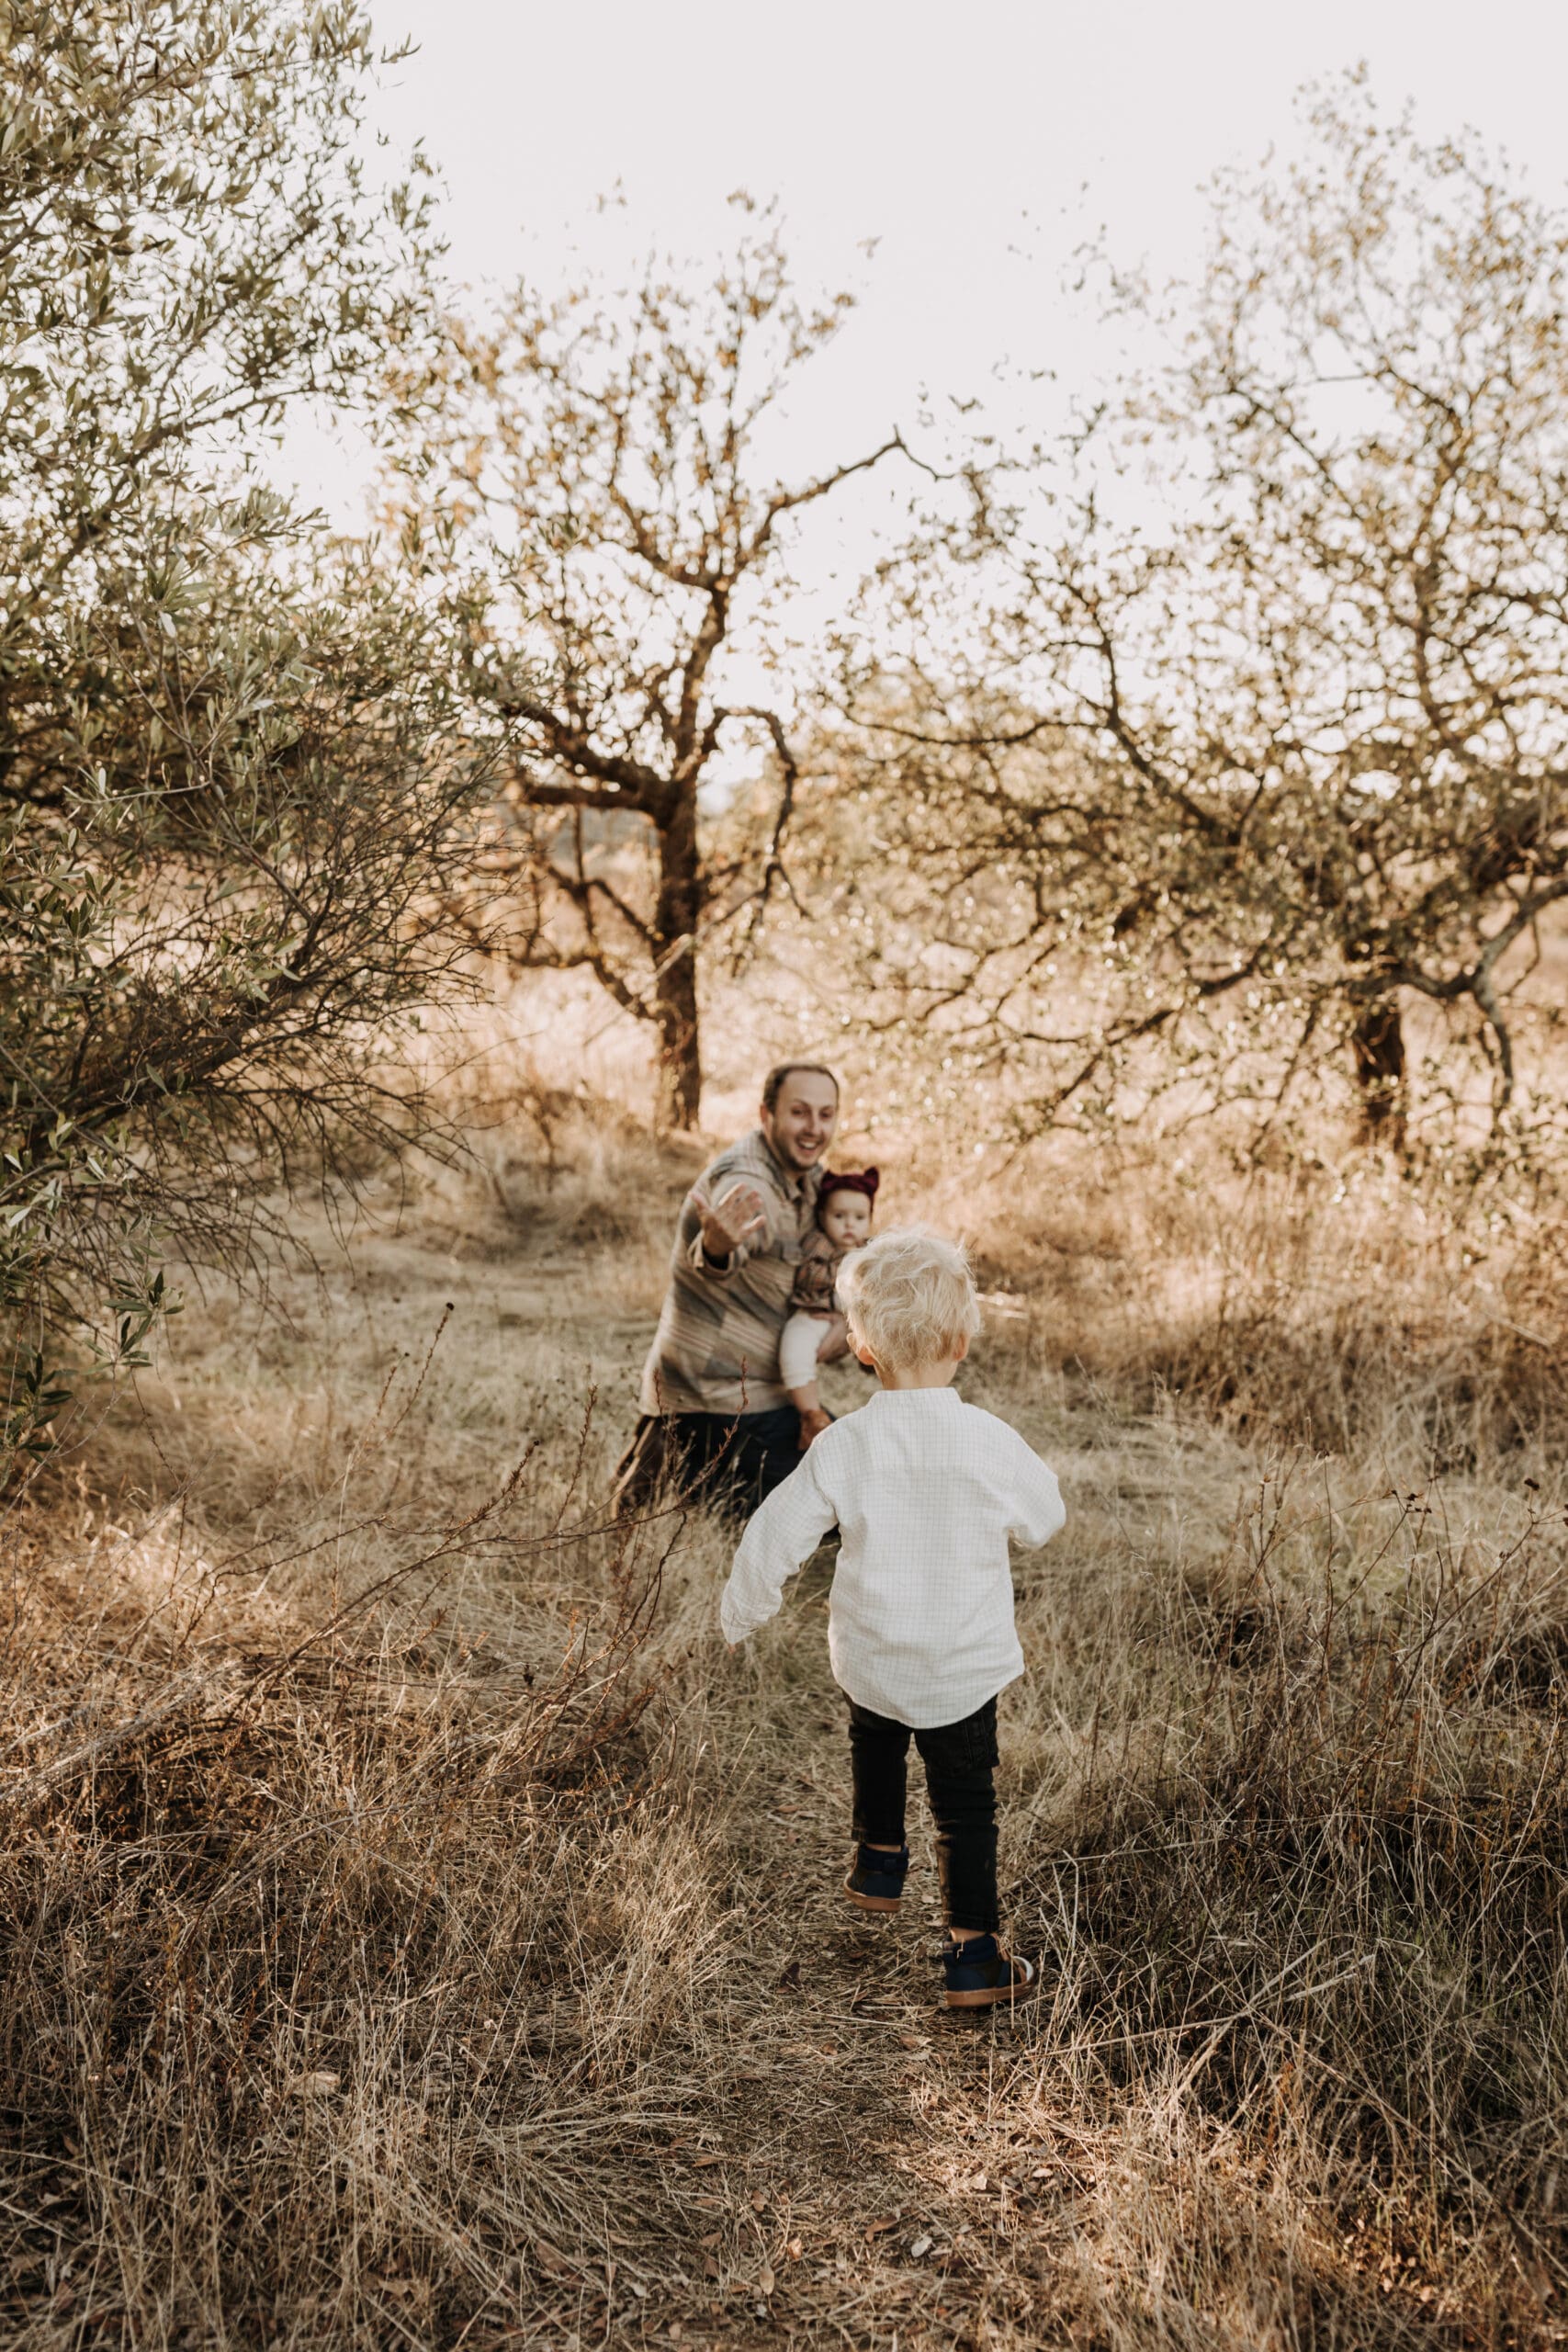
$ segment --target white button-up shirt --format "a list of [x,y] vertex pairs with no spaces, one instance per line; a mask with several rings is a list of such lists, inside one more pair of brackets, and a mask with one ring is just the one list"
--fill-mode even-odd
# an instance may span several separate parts
[[739,1643],[776,1612],[784,1586],[836,1522],[842,1535],[829,1607],[829,1654],[833,1675],[851,1698],[868,1709],[919,1729],[952,1724],[972,1713],[1025,1669],[1014,1622],[1009,1538],[1041,1546],[1066,1520],[1055,1475],[1009,1425],[946,1388],[884,1390],[818,1435],[796,1470],[767,1498],[746,1529],[721,1600],[721,1624],[728,1641]]

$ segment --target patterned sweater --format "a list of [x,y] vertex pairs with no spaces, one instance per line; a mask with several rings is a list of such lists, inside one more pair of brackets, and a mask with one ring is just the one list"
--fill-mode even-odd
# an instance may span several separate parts
[[837,1274],[849,1250],[837,1248],[818,1227],[804,1241],[791,1299],[792,1311],[830,1309],[834,1308]]
[[680,1214],[661,1318],[642,1373],[640,1409],[644,1414],[705,1413],[734,1415],[778,1408],[789,1401],[779,1378],[778,1346],[807,1246],[817,1232],[818,1169],[797,1174],[786,1167],[757,1128],[721,1153],[704,1172],[697,1186],[713,1204],[737,1182],[754,1184],[765,1201],[768,1227],[716,1268],[704,1253],[699,1216],[689,1193]]

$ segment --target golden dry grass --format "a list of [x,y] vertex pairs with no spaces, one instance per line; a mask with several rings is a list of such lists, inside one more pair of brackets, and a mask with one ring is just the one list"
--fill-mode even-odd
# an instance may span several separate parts
[[986,1193],[908,1162],[893,1201],[970,1231],[993,1294],[988,1338],[964,1381],[1058,1464],[1072,1516],[1060,1541],[1018,1571],[1029,1679],[1005,1700],[1006,1875],[1017,1939],[1047,1955],[1047,1997],[1016,2020],[947,2019],[934,2007],[932,1872],[890,1928],[845,1918],[835,1893],[847,1832],[840,1709],[825,1665],[825,1560],[741,1661],[728,1658],[713,1621],[726,1532],[704,1517],[598,1532],[689,1154],[654,1155],[633,1124],[547,1092],[483,1135],[484,1177],[432,1180],[412,1216],[366,1221],[317,1276],[280,1268],[267,1309],[214,1292],[171,1330],[160,1376],[117,1403],[6,1522],[0,2256],[6,2341],[26,2346],[582,2346],[615,2343],[1189,2346],[1533,2346],[1565,2340],[1559,2177],[1564,2159],[1564,1407],[1557,1229],[1518,1224],[1484,1253],[1372,1173],[1337,1203],[1303,1179],[1196,1183],[1161,1168],[1014,1170]]

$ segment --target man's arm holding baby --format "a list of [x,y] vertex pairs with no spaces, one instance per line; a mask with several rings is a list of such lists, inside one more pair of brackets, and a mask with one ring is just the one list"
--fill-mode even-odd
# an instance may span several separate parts
[[839,1517],[838,1509],[826,1493],[814,1466],[815,1454],[807,1454],[800,1466],[770,1495],[750,1521],[741,1540],[720,1603],[720,1625],[732,1650],[778,1611],[784,1585],[811,1555]]

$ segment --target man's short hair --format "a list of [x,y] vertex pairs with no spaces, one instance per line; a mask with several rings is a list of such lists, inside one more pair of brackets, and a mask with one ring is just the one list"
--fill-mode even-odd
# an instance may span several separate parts
[[827,1078],[834,1084],[836,1098],[842,1091],[836,1073],[825,1066],[813,1061],[795,1059],[779,1063],[769,1069],[763,1081],[761,1100],[762,1109],[770,1114],[774,1111],[783,1085],[789,1076],[799,1073],[818,1074]]
[[961,1343],[976,1336],[982,1319],[974,1279],[963,1247],[917,1227],[890,1229],[848,1255],[840,1271],[837,1286],[852,1334],[880,1362],[898,1369],[956,1356]]

